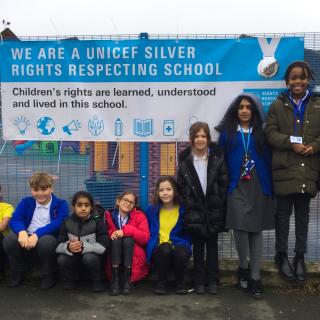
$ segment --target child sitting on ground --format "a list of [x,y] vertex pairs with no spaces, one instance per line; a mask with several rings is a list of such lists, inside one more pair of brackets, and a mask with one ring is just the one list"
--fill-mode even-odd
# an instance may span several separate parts
[[32,196],[22,199],[14,212],[9,225],[12,230],[4,240],[4,249],[8,257],[11,273],[11,278],[8,284],[9,287],[16,287],[20,285],[23,279],[23,275],[28,269],[28,259],[37,255],[40,261],[42,278],[40,289],[48,289],[54,286],[55,282],[54,274],[56,270],[56,255],[55,251],[57,244],[56,238],[61,224],[68,215],[69,211],[67,202],[56,197],[53,193],[53,179],[47,172],[38,172],[33,174],[29,181]]
[[[2,202],[2,199],[0,199],[0,280],[4,277],[5,271],[4,273],[5,261],[6,258],[5,253],[3,247],[3,241],[4,237],[8,235],[9,231],[9,229],[8,225],[12,215],[14,209],[12,205],[8,204],[9,203]],[[0,187],[0,192],[1,190],[1,185]]]
[[82,264],[88,272],[93,283],[93,292],[100,292],[105,290],[105,285],[102,279],[102,271],[103,259],[108,243],[108,239],[103,221],[96,219],[93,214],[94,204],[92,196],[87,192],[83,191],[79,191],[72,197],[72,203],[73,213],[70,218],[65,220],[60,229],[58,240],[59,245],[55,251],[59,254],[58,262],[61,272],[64,277],[64,289],[69,290],[73,290],[77,281],[79,268],[79,264]]

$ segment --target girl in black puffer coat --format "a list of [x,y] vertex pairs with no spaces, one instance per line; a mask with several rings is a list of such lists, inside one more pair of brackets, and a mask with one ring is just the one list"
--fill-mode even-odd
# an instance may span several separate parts
[[[228,177],[226,165],[224,159],[223,151],[219,148],[217,144],[211,142],[210,130],[207,124],[202,122],[195,122],[190,129],[190,142],[191,146],[182,151],[179,156],[178,182],[179,192],[182,196],[186,211],[184,218],[184,226],[187,232],[192,236],[194,269],[194,277],[195,291],[199,294],[204,293],[205,289],[205,285],[206,281],[208,285],[208,292],[212,294],[217,294],[218,278],[218,249],[217,245],[218,233],[224,231],[225,227],[226,197],[227,197]],[[206,248],[206,268],[205,265],[205,246]]]

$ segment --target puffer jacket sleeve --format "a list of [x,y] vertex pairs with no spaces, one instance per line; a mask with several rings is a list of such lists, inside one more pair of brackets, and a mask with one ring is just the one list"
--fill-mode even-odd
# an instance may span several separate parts
[[272,103],[269,110],[267,115],[265,131],[267,139],[271,146],[274,147],[281,149],[287,150],[291,150],[292,148],[290,141],[290,137],[288,134],[282,133],[280,132],[279,121],[277,113],[279,112],[280,105],[276,102],[279,100],[276,100],[276,101]]
[[96,242],[92,243],[87,242],[83,242],[83,249],[82,254],[89,253],[87,252],[92,252],[101,255],[105,252],[108,247],[108,239],[105,227],[102,221],[97,221],[96,224]]
[[136,211],[136,225],[131,224],[127,224],[122,228],[123,232],[126,237],[132,237],[135,242],[139,245],[141,246],[145,246],[149,240],[150,239],[150,235],[148,223],[147,219],[144,213],[140,211]]
[[56,249],[56,253],[61,254],[66,254],[71,256],[74,254],[68,250],[68,246],[69,242],[68,233],[66,225],[67,218],[62,224],[60,228],[58,237],[57,239],[58,245]]

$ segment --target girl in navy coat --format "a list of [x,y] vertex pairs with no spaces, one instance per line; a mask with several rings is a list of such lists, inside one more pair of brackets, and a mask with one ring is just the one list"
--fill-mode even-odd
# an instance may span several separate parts
[[177,184],[175,178],[168,176],[163,176],[157,181],[153,201],[154,205],[147,207],[147,215],[150,231],[150,239],[147,245],[147,257],[149,262],[153,261],[157,271],[158,280],[154,292],[162,295],[167,293],[166,285],[168,274],[173,268],[176,284],[176,294],[183,294],[187,293],[184,282],[184,276],[191,253],[191,247],[189,239],[182,229],[183,221],[184,209],[180,204],[177,192]]
[[[264,295],[260,277],[260,265],[262,253],[262,230],[274,229],[274,217],[275,207],[272,195],[271,164],[271,154],[267,145],[263,129],[264,116],[261,104],[257,97],[251,94],[243,93],[232,102],[218,129],[221,131],[219,141],[225,152],[230,180],[227,205],[226,228],[233,229],[233,233],[239,258],[239,265],[237,287],[249,290],[250,294],[255,298],[260,298]],[[250,268],[247,260],[248,256],[250,260]]]

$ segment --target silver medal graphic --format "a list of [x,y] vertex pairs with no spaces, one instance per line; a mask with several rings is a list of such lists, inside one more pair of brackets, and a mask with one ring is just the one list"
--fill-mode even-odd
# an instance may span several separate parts
[[270,42],[270,44],[266,38],[258,38],[258,41],[261,48],[263,54],[263,58],[259,63],[257,69],[258,74],[263,77],[266,78],[270,78],[274,77],[277,73],[279,69],[279,64],[277,60],[275,59],[274,55],[279,43],[281,39],[282,38],[272,38]]

